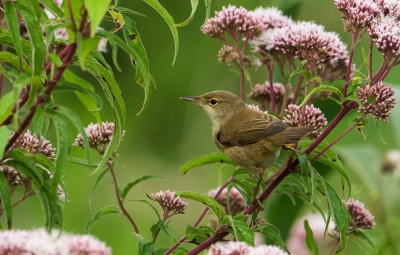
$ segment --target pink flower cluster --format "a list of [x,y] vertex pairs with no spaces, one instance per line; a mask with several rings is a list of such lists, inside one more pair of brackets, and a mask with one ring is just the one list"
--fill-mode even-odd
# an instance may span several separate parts
[[273,245],[261,245],[257,247],[252,247],[243,242],[238,242],[231,241],[224,243],[219,243],[212,245],[209,250],[208,255],[289,255],[278,247]]
[[[267,81],[263,84],[256,84],[247,96],[251,99],[259,103],[262,110],[266,110],[269,108],[268,106],[270,102],[271,89],[268,81]],[[281,110],[279,108],[282,104],[284,97],[284,95],[286,91],[284,85],[280,83],[273,83],[272,87],[274,92],[275,100],[277,108],[276,111],[277,111]]]
[[354,226],[355,228],[366,229],[371,229],[375,226],[375,222],[373,221],[374,217],[368,210],[364,208],[364,203],[361,202],[352,198],[345,202],[345,205],[349,212],[351,219],[351,220],[354,224],[355,225],[349,224],[349,231],[350,231],[354,230]]
[[360,100],[362,105],[359,107],[359,111],[370,115],[370,114],[374,115],[376,120],[381,119],[388,123],[388,118],[390,114],[392,109],[396,106],[396,99],[394,96],[395,91],[391,86],[383,82],[379,82],[373,86],[371,86],[368,84],[364,87],[357,87],[358,91],[357,96]]
[[225,33],[229,34],[232,37],[233,41],[238,42],[242,35],[248,40],[251,39],[255,36],[259,36],[263,29],[263,25],[257,17],[252,13],[248,11],[242,7],[228,6],[228,8],[224,7],[220,12],[215,12],[215,16],[207,20],[205,24],[202,28],[202,32],[216,38],[220,39],[225,40]]
[[161,191],[156,193],[152,193],[150,198],[154,200],[155,201],[157,201],[163,210],[165,218],[166,217],[171,217],[172,215],[179,214],[184,214],[188,203],[184,202],[180,197],[175,195],[175,192],[172,192],[168,190],[164,191]]
[[372,0],[334,0],[335,5],[337,6],[338,10],[342,12],[342,19],[344,23],[345,31],[350,32],[358,33],[361,29],[369,25],[374,18],[380,14],[380,10],[377,4]]
[[[313,136],[319,135],[322,131],[322,128],[327,125],[327,121],[324,115],[320,109],[315,107],[312,105],[305,105],[305,110],[304,121],[303,125],[313,127],[313,131],[309,134]],[[299,126],[301,121],[302,109],[300,106],[293,104],[289,104],[287,110],[286,108],[287,115],[283,118],[283,122],[290,126]]]
[[19,255],[33,254],[48,255],[110,255],[112,250],[102,242],[89,235],[72,235],[61,232],[57,230],[53,230],[49,233],[44,229],[30,230],[32,231],[22,230],[9,230],[0,232],[0,254]]

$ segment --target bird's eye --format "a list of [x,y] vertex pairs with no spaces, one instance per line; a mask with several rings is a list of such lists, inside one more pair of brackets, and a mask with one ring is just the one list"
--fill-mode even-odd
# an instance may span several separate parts
[[214,106],[215,105],[219,102],[215,99],[211,99],[210,102],[210,104]]

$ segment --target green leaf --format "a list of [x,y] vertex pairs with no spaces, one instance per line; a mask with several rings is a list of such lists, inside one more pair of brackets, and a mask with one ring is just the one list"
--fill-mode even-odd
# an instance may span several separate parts
[[145,17],[147,16],[145,15],[140,13],[127,8],[118,6],[119,7],[114,8],[121,13],[126,14],[131,14],[140,16]]
[[358,230],[355,230],[350,233],[354,235],[357,237],[361,240],[366,244],[372,247],[377,254],[378,252],[378,251],[373,243],[362,231]]
[[196,11],[198,4],[198,0],[191,0],[191,4],[192,10],[190,15],[188,19],[185,21],[181,23],[175,25],[176,27],[180,27],[185,26],[192,20]]
[[98,28],[101,22],[107,11],[108,7],[110,3],[109,1],[88,0],[84,0],[84,3],[89,15],[91,19],[91,37],[93,37],[97,28]]
[[318,255],[318,248],[317,244],[314,239],[313,234],[313,232],[309,225],[308,220],[305,220],[304,222],[304,226],[306,233],[306,244],[308,248],[313,254],[314,255]]
[[317,187],[317,172],[315,168],[311,166],[311,188],[312,186],[311,192],[311,196],[310,201],[311,199],[311,205],[315,204],[314,203],[315,195]]
[[156,214],[158,218],[158,220],[161,220],[161,217],[159,213],[155,207],[148,201],[143,199],[134,199],[132,200],[128,200],[131,201],[137,201],[145,203],[149,205]]
[[224,217],[225,213],[223,208],[222,207],[215,199],[203,194],[198,193],[194,192],[178,191],[174,194],[183,198],[186,198],[194,200],[204,204],[205,205],[210,208],[210,209],[216,216],[218,220],[218,223]]
[[12,221],[12,210],[11,195],[8,187],[8,183],[4,175],[4,171],[0,171],[0,192],[1,204],[3,208],[6,215],[7,221],[7,225],[8,229],[11,229]]
[[347,233],[348,227],[348,219],[347,210],[344,205],[340,198],[333,187],[325,180],[323,180],[325,186],[326,196],[328,201],[329,207],[331,211],[336,225],[339,230],[340,238],[340,246],[338,250],[337,249],[336,254],[342,254],[346,246],[348,239]]
[[61,18],[63,15],[63,14],[60,8],[55,4],[54,0],[40,0],[40,1],[46,9],[48,9],[57,19],[57,17]]
[[292,72],[289,76],[289,78],[296,75],[301,74],[303,74],[306,79],[307,82],[310,81],[311,77],[312,79],[312,75],[309,71],[305,70],[296,70]]
[[211,153],[201,156],[197,157],[191,160],[182,166],[180,170],[181,170],[182,174],[185,174],[194,168],[203,165],[213,163],[224,163],[234,165],[238,165],[236,164],[231,160],[226,157],[223,153]]
[[304,183],[306,189],[305,191],[306,193],[308,189],[311,189],[311,187],[308,181],[308,175],[311,170],[311,164],[307,158],[307,155],[303,153],[296,152],[297,157],[299,161],[300,168]]
[[20,70],[24,73],[30,75],[32,75],[32,70],[28,65],[25,59],[22,60],[22,66],[20,65],[19,60],[17,56],[9,52],[3,51],[1,51],[0,54],[0,61],[8,63],[14,66]]
[[[25,156],[25,151],[22,149],[14,149],[8,154],[8,158],[12,158],[16,161],[10,160],[7,161],[7,165],[13,166],[14,168],[18,169],[21,173],[27,177],[30,177],[33,181],[42,185],[44,184],[43,170],[40,169]],[[21,169],[17,166],[21,165],[24,166],[24,169]]]
[[32,50],[33,56],[33,74],[39,77],[43,69],[44,53],[44,40],[39,22],[36,17],[38,16],[34,14],[31,11],[21,4],[17,4],[17,8],[19,13],[25,22],[29,35],[33,51]]
[[112,68],[105,59],[103,55],[98,50],[94,50],[89,54],[101,62],[112,75],[114,75],[112,69]]
[[70,157],[68,159],[69,162],[80,165],[85,166],[89,166],[93,168],[98,166],[99,164],[94,162],[90,162],[90,163],[86,160],[80,158]]
[[36,112],[33,119],[32,120],[30,129],[34,134],[38,134],[38,135],[42,134],[42,129],[47,116],[44,115],[44,110],[42,105],[40,105],[36,108]]
[[277,231],[275,226],[271,227],[272,226],[264,224],[262,225],[257,225],[257,232],[259,232],[265,235],[270,239],[275,242],[276,246],[277,245],[283,250],[287,252],[289,252],[286,247],[285,244],[285,243],[280,235],[281,234]]
[[208,226],[194,227],[192,225],[188,225],[186,228],[186,232],[187,240],[190,241],[194,242],[201,243],[208,239],[210,237],[214,235],[214,231]]
[[[80,98],[83,103],[85,103],[91,106],[87,106],[89,111],[93,112],[97,112],[101,110],[103,106],[103,102],[100,96],[96,93],[91,90],[74,83],[63,81],[57,83],[53,90],[53,92],[58,91],[63,91],[68,90],[78,92],[80,92],[80,94],[86,94],[83,96],[89,96],[86,101],[83,101],[83,98]],[[99,119],[96,115],[96,121],[101,124],[101,119]],[[84,81],[85,83],[89,84],[91,84],[86,81]],[[98,108],[93,108],[96,106]],[[90,101],[90,104],[87,102]]]
[[84,64],[87,57],[90,53],[92,51],[96,48],[99,43],[100,39],[98,38],[86,38],[86,39],[82,41],[82,35],[81,33],[77,33],[77,54],[80,65],[82,70],[85,70],[85,66]]
[[93,226],[102,216],[113,213],[120,213],[120,212],[119,208],[114,205],[109,205],[101,209],[94,215],[90,218],[86,226],[85,230],[85,234],[89,234],[91,229]]
[[162,177],[161,177],[150,175],[146,175],[142,177],[135,180],[135,181],[128,183],[124,189],[123,190],[122,195],[121,193],[121,198],[123,198],[123,200],[131,189],[132,188],[137,184],[143,181],[150,179],[153,179],[166,180]]
[[69,69],[65,69],[63,76],[66,81],[73,84],[77,85],[83,89],[76,88],[76,86],[72,88],[73,85],[69,84],[68,85],[64,83],[59,84],[59,82],[55,87],[55,89],[68,87],[74,90],[77,96],[80,100],[85,106],[92,114],[98,123],[101,123],[101,119],[99,111],[102,107],[102,103],[103,104],[101,99],[95,92],[94,86],[89,82],[81,78],[76,75],[71,71]]
[[39,153],[37,154],[33,154],[25,150],[21,149],[14,149],[14,152],[16,152],[20,153],[32,162],[33,162],[52,173],[54,172],[54,161],[50,160],[47,156],[44,155]]
[[61,113],[50,108],[46,109],[49,114],[52,121],[55,127],[57,139],[56,162],[56,171],[53,177],[53,185],[57,186],[61,179],[64,175],[68,164],[68,159],[69,149],[73,141],[68,123],[60,114]]
[[7,126],[0,126],[0,158],[3,158],[4,150],[4,149],[8,142],[12,131],[7,128]]
[[154,237],[154,235],[158,229],[161,229],[167,236],[168,237],[175,242],[177,242],[176,238],[172,230],[165,224],[164,224],[162,220],[159,220],[157,223],[152,226],[151,231],[153,235],[153,239]]
[[[341,179],[342,185],[342,190],[344,190],[345,186],[343,185],[347,184],[349,190],[348,192],[348,196],[350,196],[351,192],[351,185],[350,180],[344,169],[342,164],[336,153],[333,149],[330,148],[322,155],[315,160],[319,162],[320,162],[330,167],[336,171],[339,175]],[[321,142],[308,156],[309,160],[315,157],[318,153],[328,146],[328,142]],[[299,149],[305,148],[312,144],[312,141],[308,140],[303,140],[299,142]]]
[[246,220],[246,216],[242,214],[238,214],[233,217],[229,216],[228,217],[230,221],[232,229],[237,241],[241,241],[251,246],[254,246],[254,231],[250,228],[245,220]]
[[123,16],[125,21],[125,24],[122,29],[123,29],[124,38],[126,42],[126,44],[130,46],[137,54],[141,59],[144,64],[145,70],[143,73],[141,69],[136,68],[135,64],[139,60],[133,55],[131,55],[131,60],[134,65],[136,72],[135,81],[144,88],[145,96],[143,106],[141,112],[148,106],[150,100],[151,94],[151,86],[149,70],[149,65],[146,51],[143,45],[138,32],[136,26],[135,22],[127,16]]
[[342,99],[342,92],[337,88],[333,86],[326,85],[322,85],[318,87],[317,87],[312,90],[311,91],[303,100],[300,105],[300,107],[304,106],[311,97],[314,94],[321,91],[330,91],[336,94]]
[[[86,133],[86,131],[79,117],[75,112],[68,108],[63,106],[58,106],[56,110],[59,114],[70,120],[71,124],[72,122],[76,128],[80,134],[81,134],[84,145],[86,152],[86,156],[87,162],[91,163],[90,158],[90,147],[88,139]],[[88,169],[91,169],[90,165]]]
[[151,255],[153,251],[155,243],[147,241],[144,237],[139,234],[135,233],[136,236],[138,241],[138,249],[139,247],[138,255]]
[[14,82],[7,70],[2,66],[0,64],[0,73],[6,78],[7,78],[10,83],[13,84]]
[[156,0],[142,0],[145,2],[155,9],[163,18],[165,20],[169,27],[172,33],[174,41],[175,47],[175,52],[173,62],[172,64],[174,64],[177,56],[179,46],[179,42],[178,31],[174,23],[173,17],[169,14],[167,10]]
[[101,73],[101,78],[98,79],[101,84],[113,109],[114,117],[115,128],[114,133],[110,142],[107,147],[105,153],[102,155],[102,159],[95,171],[92,174],[96,173],[99,169],[103,168],[119,146],[122,137],[123,129],[125,125],[126,115],[126,110],[124,102],[122,98],[120,89],[113,76],[107,69],[100,65],[99,64],[98,68]]
[[98,177],[96,180],[96,181],[89,196],[88,202],[87,207],[88,205],[88,210],[91,215],[93,215],[92,211],[91,210],[91,202],[94,194],[98,186],[108,171],[109,170],[108,168],[102,172]]
[[212,0],[204,0],[205,3],[206,13],[205,21],[202,26],[205,24],[205,23],[209,18],[211,11],[211,6]]
[[378,120],[373,120],[375,121],[375,125],[377,130],[378,135],[380,139],[383,144],[387,145],[387,144],[383,138],[383,136],[381,130],[380,124]]
[[17,15],[15,10],[14,3],[11,1],[5,1],[3,6],[4,10],[4,14],[5,18],[7,21],[8,28],[10,29],[10,33],[12,38],[13,44],[20,62],[22,62],[22,47],[21,38],[19,30],[19,24]]

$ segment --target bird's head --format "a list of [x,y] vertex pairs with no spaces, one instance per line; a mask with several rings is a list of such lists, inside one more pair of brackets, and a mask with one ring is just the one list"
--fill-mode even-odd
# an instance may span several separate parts
[[207,114],[209,115],[213,125],[217,124],[221,125],[227,121],[236,113],[247,106],[245,104],[239,97],[232,93],[227,91],[218,90],[204,94],[199,96],[191,97],[182,97],[179,99],[190,101],[199,105],[203,107]]

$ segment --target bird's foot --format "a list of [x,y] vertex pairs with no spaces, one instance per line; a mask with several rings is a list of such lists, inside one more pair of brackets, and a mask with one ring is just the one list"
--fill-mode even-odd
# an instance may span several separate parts
[[259,211],[263,211],[264,209],[263,203],[255,196],[254,196],[252,200],[252,203],[256,206]]
[[282,147],[286,152],[290,151],[299,152],[297,153],[301,152],[299,151],[294,148],[294,144],[285,144],[287,145],[283,145]]

